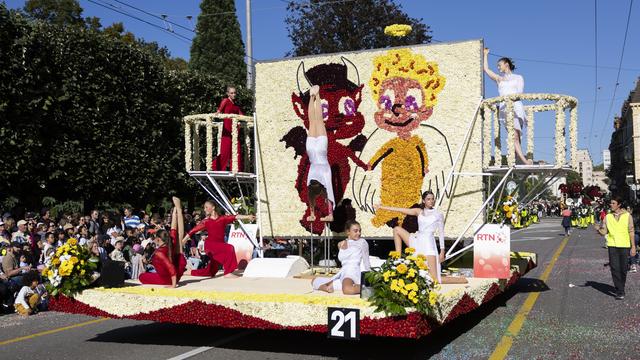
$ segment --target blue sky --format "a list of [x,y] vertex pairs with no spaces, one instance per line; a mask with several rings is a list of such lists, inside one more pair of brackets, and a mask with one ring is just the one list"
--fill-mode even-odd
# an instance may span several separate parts
[[[640,75],[640,2],[633,5],[618,88],[613,98],[630,0],[597,0],[598,48],[598,87],[596,91],[594,8],[594,0],[538,1],[449,1],[398,0],[406,12],[431,26],[433,38],[440,41],[455,41],[482,38],[493,52],[515,58],[518,68],[516,72],[525,76],[525,91],[568,94],[579,98],[579,148],[588,148],[595,163],[601,162],[603,148],[608,147],[614,114],[619,114],[621,106]],[[253,57],[257,59],[280,59],[291,46],[284,23],[286,0],[253,0]],[[123,22],[127,30],[144,39],[157,42],[169,48],[173,56],[189,57],[190,42],[167,32],[85,0],[79,0],[86,16],[98,16],[106,26],[113,22]],[[188,28],[194,27],[199,11],[199,0],[119,0],[153,14],[165,14],[169,20]],[[553,119],[549,116],[536,117],[535,159],[553,160]],[[143,19],[164,28],[163,21],[142,13],[113,0],[93,0]],[[237,13],[244,34],[245,28],[245,0],[236,0]],[[498,95],[495,84],[486,80],[485,96],[490,97]],[[192,38],[194,34],[173,25],[175,31],[188,38]],[[23,6],[25,1],[9,0],[7,5],[14,8]],[[492,69],[497,58],[490,57]],[[194,16],[191,24],[187,19],[188,15]],[[359,8],[354,0],[353,12]],[[597,91],[598,101],[594,102]]]

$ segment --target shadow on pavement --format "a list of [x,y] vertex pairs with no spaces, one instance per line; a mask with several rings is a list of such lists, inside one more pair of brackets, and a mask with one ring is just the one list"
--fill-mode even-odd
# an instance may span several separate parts
[[583,285],[578,285],[581,287],[591,287],[596,290],[606,295],[614,297],[615,295],[615,289],[612,285],[598,282],[594,281],[588,281]]
[[386,338],[363,336],[359,342],[350,342],[326,338],[326,334],[291,331],[228,329],[214,328],[192,325],[185,325],[161,323],[148,323],[114,329],[98,335],[89,341],[98,342],[170,345],[199,347],[206,346],[236,350],[309,355],[317,355],[347,359],[380,358],[425,358],[437,354],[450,343],[473,328],[498,308],[506,306],[507,301],[519,293],[525,293],[546,291],[550,288],[539,279],[523,278],[508,290],[469,314],[456,319],[437,329],[429,335],[418,340]]

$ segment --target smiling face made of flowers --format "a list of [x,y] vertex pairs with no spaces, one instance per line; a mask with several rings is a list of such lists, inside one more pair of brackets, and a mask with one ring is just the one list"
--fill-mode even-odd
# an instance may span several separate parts
[[388,131],[397,133],[399,137],[405,139],[409,137],[412,131],[419,127],[420,123],[427,120],[433,112],[433,108],[425,105],[424,93],[420,84],[417,80],[406,78],[394,77],[383,81],[380,90],[380,95],[377,102],[378,111],[373,115],[377,126]]

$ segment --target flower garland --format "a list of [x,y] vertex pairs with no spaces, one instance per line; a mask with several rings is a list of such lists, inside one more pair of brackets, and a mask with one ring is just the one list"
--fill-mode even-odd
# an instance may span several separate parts
[[60,293],[68,296],[73,295],[93,282],[93,272],[97,267],[96,261],[93,261],[91,254],[87,248],[78,244],[78,240],[74,238],[69,238],[66,243],[58,248],[55,253],[47,262],[42,272],[42,276],[49,280],[48,290],[54,297]]
[[483,164],[484,168],[489,168],[491,161],[491,134],[492,118],[493,116],[490,106],[485,104],[483,107],[483,160]]
[[[199,159],[199,139],[194,140],[194,136],[199,138],[198,130],[200,126],[206,126],[207,165],[207,169],[211,170],[211,165],[213,161],[213,126],[219,127],[218,138],[218,144],[220,144],[221,136],[222,120],[226,118],[230,118],[234,120],[249,123],[253,123],[254,119],[250,116],[235,114],[212,113],[208,114],[202,114],[190,115],[183,117],[184,126],[185,152],[185,167],[188,172],[194,169],[193,157],[195,153]],[[199,164],[194,167],[200,167]],[[217,147],[219,152],[220,146]],[[193,146],[194,143],[198,146]],[[233,138],[237,141],[236,137]]]
[[239,142],[238,135],[239,137],[238,120],[236,119],[232,119],[232,131],[231,160],[231,172],[236,173],[240,170],[238,162],[238,146]]
[[[555,155],[556,167],[561,167],[565,165],[566,145],[564,128],[566,124],[564,111],[570,108],[570,132],[569,136],[572,166],[576,166],[577,160],[576,156],[578,136],[577,111],[578,102],[576,98],[564,95],[543,93],[536,94],[515,94],[496,97],[484,100],[484,106],[489,106],[497,112],[497,105],[504,102],[507,108],[506,121],[507,130],[509,138],[507,139],[508,153],[507,159],[509,167],[515,164],[515,150],[513,142],[514,130],[509,124],[513,122],[513,104],[514,101],[525,100],[533,101],[540,100],[555,101],[555,104],[547,104],[526,106],[529,130],[527,140],[527,155],[532,154],[534,149],[534,113],[537,112],[556,110],[556,132]],[[494,124],[495,142],[495,149],[496,159],[501,154],[499,133],[500,127],[497,118]]]
[[440,287],[432,278],[426,262],[426,258],[423,254],[414,255],[415,249],[409,247],[405,249],[406,257],[402,257],[400,253],[395,251],[390,252],[387,261],[378,269],[372,270],[365,275],[375,292],[369,300],[376,310],[392,316],[407,315],[406,307],[414,307],[419,312],[426,315],[433,314],[439,298],[437,291]]
[[512,168],[515,164],[516,159],[515,148],[515,140],[514,142],[515,135],[514,118],[513,101],[506,101],[506,117],[507,139],[507,165]]
[[185,121],[184,128],[185,153],[185,167],[187,172],[193,170],[193,166],[192,157],[193,152],[191,139],[192,135],[192,125]]
[[384,32],[387,35],[397,37],[402,37],[406,36],[412,31],[412,27],[410,25],[404,24],[393,24],[385,27]]

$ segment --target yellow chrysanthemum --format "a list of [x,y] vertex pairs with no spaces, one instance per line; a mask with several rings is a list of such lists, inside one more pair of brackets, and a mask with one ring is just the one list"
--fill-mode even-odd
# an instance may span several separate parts
[[412,268],[409,268],[407,275],[407,278],[414,278],[416,274],[416,270]]
[[389,257],[391,257],[393,259],[398,259],[400,256],[400,252],[396,251],[392,251],[390,252],[389,253]]
[[420,260],[416,262],[416,267],[417,265],[419,269],[423,270],[427,270],[428,268],[427,264],[424,261]]
[[412,27],[410,25],[406,24],[393,24],[385,27],[384,32],[387,35],[397,37],[402,37],[406,36],[412,31]]
[[58,266],[56,265],[60,265],[60,263],[61,263],[59,258],[55,257],[57,258],[55,258],[52,260],[52,264]]
[[74,246],[78,244],[78,240],[75,238],[70,238],[67,242],[70,246]]
[[503,205],[503,210],[506,212],[510,210],[510,207],[507,205]]
[[426,256],[423,254],[419,254],[418,253],[417,258],[420,260],[424,261],[426,260]]
[[407,247],[404,252],[406,253],[404,254],[410,255],[414,253],[415,251],[415,249],[411,247]]
[[429,302],[431,306],[434,306],[436,304],[437,300],[437,294],[433,291],[429,293]]
[[396,271],[400,274],[404,274],[408,271],[408,267],[404,264],[399,264],[396,269]]

